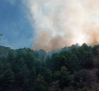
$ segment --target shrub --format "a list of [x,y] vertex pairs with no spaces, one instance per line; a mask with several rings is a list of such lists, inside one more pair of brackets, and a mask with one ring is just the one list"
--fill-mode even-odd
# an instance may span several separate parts
[[87,88],[89,87],[84,87],[83,89],[79,88],[75,91],[95,91],[97,90],[91,89]]
[[94,67],[93,59],[92,59],[89,57],[85,59],[84,64],[84,68],[89,68],[87,69],[92,68]]
[[96,76],[98,77],[99,80],[99,68],[96,72]]
[[73,76],[73,82],[72,83],[75,89],[79,88],[83,88],[83,87],[87,86],[88,83],[91,77],[88,71],[83,69],[78,72],[75,72]]
[[73,76],[73,80],[77,82],[80,82],[81,79],[83,82],[87,82],[90,78],[90,73],[86,70],[83,69],[78,72],[75,72]]
[[94,66],[97,68],[99,68],[99,59],[95,59],[94,62]]

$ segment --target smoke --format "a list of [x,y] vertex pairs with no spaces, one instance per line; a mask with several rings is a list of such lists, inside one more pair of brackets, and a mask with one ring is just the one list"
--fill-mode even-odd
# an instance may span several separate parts
[[87,43],[90,45],[94,45],[99,44],[99,27],[90,26],[87,30],[87,27],[85,33],[87,37],[87,41],[88,39]]
[[35,36],[33,36],[34,40],[33,45],[33,49],[37,50],[41,49],[45,49],[47,52],[54,49],[58,49],[63,47],[73,45],[71,44],[79,43],[80,45],[84,43],[88,43],[90,45],[98,44],[99,42],[99,36],[98,38],[99,32],[99,0],[62,0],[24,0],[23,2],[25,3],[28,8],[28,17],[33,27],[34,29],[35,27]]

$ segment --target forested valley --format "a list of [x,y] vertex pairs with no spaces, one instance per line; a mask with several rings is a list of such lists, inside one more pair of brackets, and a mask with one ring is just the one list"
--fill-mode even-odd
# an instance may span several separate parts
[[63,48],[61,51],[52,53],[53,54],[48,55],[45,50],[42,49],[38,51],[28,48],[15,49],[15,50],[8,47],[0,46],[0,91],[99,91],[99,49],[99,45],[91,46],[89,46],[85,43],[80,46],[72,45],[73,46]]

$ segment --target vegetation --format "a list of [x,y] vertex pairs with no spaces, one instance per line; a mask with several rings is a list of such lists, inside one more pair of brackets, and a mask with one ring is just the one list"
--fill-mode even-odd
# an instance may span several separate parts
[[[84,43],[82,46],[78,46],[74,45],[70,47],[66,47],[62,50],[59,52],[54,53],[49,55],[42,49],[38,51],[35,51],[29,48],[25,48],[14,50],[7,47],[1,46],[0,47],[0,91],[6,91],[13,90],[17,88],[20,91],[97,91],[90,85],[91,75],[88,70],[90,70],[96,68],[98,69],[98,72],[97,70],[96,74],[99,79],[99,44],[92,47]],[[68,49],[69,50],[64,50],[64,49]]]

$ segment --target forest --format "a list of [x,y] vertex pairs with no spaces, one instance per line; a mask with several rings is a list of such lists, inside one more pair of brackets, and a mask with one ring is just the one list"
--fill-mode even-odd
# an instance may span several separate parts
[[2,46],[0,46],[0,91],[99,91],[99,45],[89,46],[85,43],[80,46],[74,45],[64,48],[60,51],[52,53],[50,51],[50,55],[47,54],[45,50],[42,49],[38,51],[28,48],[12,49],[8,47]]

